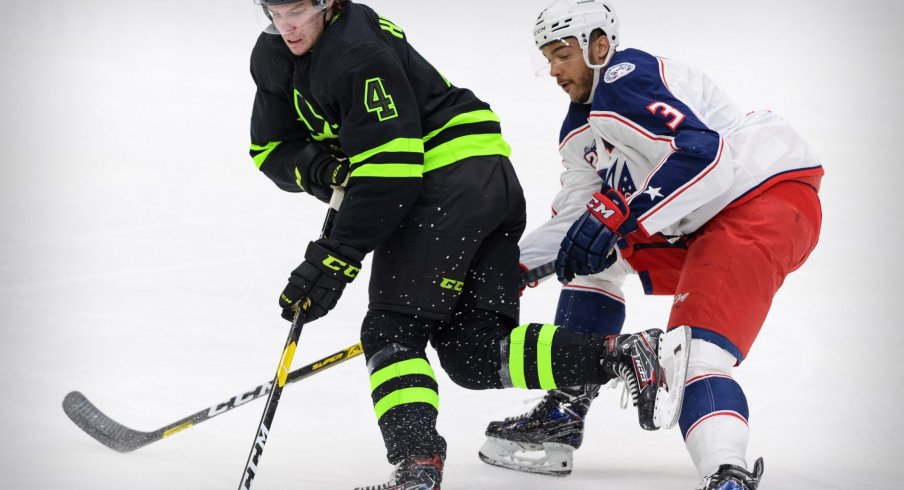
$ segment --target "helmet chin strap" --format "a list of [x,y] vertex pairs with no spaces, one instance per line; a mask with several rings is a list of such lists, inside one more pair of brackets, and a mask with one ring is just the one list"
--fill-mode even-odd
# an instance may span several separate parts
[[588,98],[583,104],[591,104],[593,100],[600,78],[600,76],[602,69],[600,68],[593,68],[593,82],[589,93]]
[[614,47],[611,46],[603,63],[599,65],[594,65],[589,62],[589,45],[582,48],[584,60],[586,65],[593,70],[593,83],[587,100],[585,104],[591,104],[600,79],[601,72],[611,61],[616,51]]
[[607,55],[602,64],[598,65],[595,65],[590,62],[589,55],[589,51],[590,47],[589,43],[581,47],[584,61],[586,65],[590,68],[595,70],[599,70],[606,67],[614,56],[616,50],[615,47],[610,45]]

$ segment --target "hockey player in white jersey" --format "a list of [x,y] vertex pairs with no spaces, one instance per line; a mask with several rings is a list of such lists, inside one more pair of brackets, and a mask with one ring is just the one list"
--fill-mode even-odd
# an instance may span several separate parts
[[[780,117],[769,112],[742,113],[704,74],[685,65],[634,49],[619,50],[619,20],[608,2],[600,0],[558,0],[540,14],[534,32],[536,44],[549,63],[548,72],[572,101],[561,144],[567,164],[572,141],[591,134],[600,151],[600,181],[585,172],[587,184],[598,186],[575,221],[559,239],[549,232],[542,243],[558,245],[557,276],[572,285],[604,270],[617,282],[624,260],[638,273],[648,294],[673,294],[675,299],[667,328],[690,325],[694,334],[679,426],[705,490],[755,490],[765,468],[760,458],[750,469],[746,460],[749,412],[744,392],[731,375],[732,368],[744,361],[765,319],[772,300],[787,274],[801,267],[817,243],[822,218],[818,192],[823,169],[809,145]],[[512,424],[513,420],[490,423],[486,450],[543,438],[543,434],[531,438],[525,434],[539,425],[550,438],[549,424]],[[544,469],[528,460],[502,460],[484,456],[488,463],[529,471]]]

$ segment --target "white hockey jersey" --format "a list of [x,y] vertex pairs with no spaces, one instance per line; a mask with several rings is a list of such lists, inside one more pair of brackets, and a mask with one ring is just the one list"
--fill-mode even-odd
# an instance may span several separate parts
[[[562,188],[553,201],[553,217],[521,240],[521,260],[529,269],[555,259],[562,239],[573,222],[584,212],[593,192],[600,190],[603,179],[628,197],[630,208],[646,235],[660,234],[672,237],[690,234],[723,209],[751,198],[779,181],[795,179],[818,187],[823,170],[810,146],[782,118],[768,111],[744,114],[703,73],[682,64],[633,49],[618,52],[600,77],[590,104],[571,104],[560,134],[560,152],[565,169],[561,177]],[[574,287],[599,289],[613,296],[622,296],[621,287],[631,268],[620,259],[616,265],[597,275],[575,278]],[[640,277],[648,293],[654,290],[648,278]]]
[[659,232],[669,236],[688,235],[696,230],[725,207],[751,197],[780,181],[801,180],[817,187],[823,171],[818,158],[801,136],[779,116],[767,111],[743,114],[705,74],[675,61],[655,57],[640,50],[629,49],[616,53],[601,77],[593,96],[590,120],[594,133],[612,147],[606,181],[628,197],[631,211],[647,236]]

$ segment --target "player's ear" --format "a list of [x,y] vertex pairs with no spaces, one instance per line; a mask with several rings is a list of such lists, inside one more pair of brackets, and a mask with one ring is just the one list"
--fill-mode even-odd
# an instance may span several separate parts
[[602,64],[606,59],[610,48],[610,44],[607,36],[599,32],[595,32],[591,40],[591,62],[594,64]]

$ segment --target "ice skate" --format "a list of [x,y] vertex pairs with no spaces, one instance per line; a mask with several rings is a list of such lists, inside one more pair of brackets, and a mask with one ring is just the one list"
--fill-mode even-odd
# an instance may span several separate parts
[[665,334],[656,328],[635,334],[626,334],[607,337],[603,365],[604,372],[607,376],[616,377],[624,382],[634,404],[638,409],[639,423],[643,429],[650,430],[673,427],[677,422],[683,397],[689,352],[690,327],[678,327]]
[[703,480],[696,490],[756,490],[761,479],[764,469],[763,458],[758,458],[754,464],[753,471],[749,472],[742,468],[736,465],[724,464],[720,466],[717,472]]
[[582,444],[585,417],[592,401],[599,393],[599,385],[588,386],[549,391],[539,403],[525,414],[491,422],[486,429],[487,440],[479,451],[480,459],[489,464],[519,471],[556,476],[566,476],[572,472],[572,452]]
[[358,487],[354,490],[440,490],[443,468],[443,457],[439,455],[425,457],[410,457],[397,464],[388,482],[375,486]]

